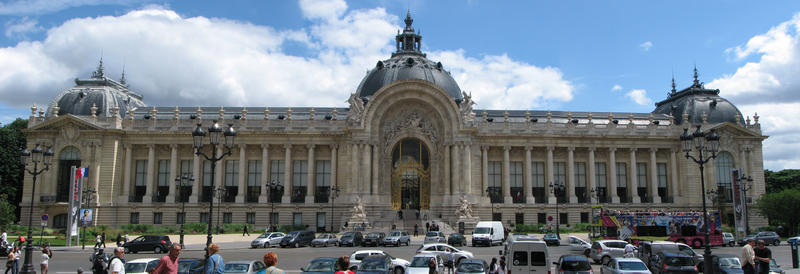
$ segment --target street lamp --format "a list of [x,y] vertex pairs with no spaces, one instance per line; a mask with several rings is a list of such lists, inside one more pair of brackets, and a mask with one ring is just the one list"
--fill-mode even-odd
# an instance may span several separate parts
[[[235,142],[236,132],[233,128],[232,124],[223,132],[222,128],[219,126],[216,120],[214,120],[212,125],[208,129],[209,143],[211,146],[211,157],[202,152],[204,138],[208,134],[201,128],[202,124],[198,123],[196,128],[192,131],[193,143],[193,147],[197,156],[202,156],[211,163],[211,186],[215,185],[214,184],[215,171],[216,163],[221,160],[226,156],[232,155],[231,150]],[[213,212],[213,187],[212,189],[212,197],[209,201],[209,207],[208,218],[206,250],[204,260],[204,267],[203,271],[205,274],[205,265],[207,264],[209,256],[208,251],[208,247],[212,242],[212,224],[211,220]],[[217,146],[219,145],[223,135],[225,136],[222,144],[226,150],[221,155],[217,155]]]
[[271,231],[275,232],[276,228],[273,222],[274,210],[274,204],[276,195],[275,195],[277,192],[277,195],[281,195],[282,191],[283,191],[283,187],[278,180],[271,180],[270,182],[266,184],[267,189],[269,192],[269,201],[271,205],[270,224],[270,231]]
[[[48,170],[52,163],[52,159],[54,154],[49,146],[44,152],[38,143],[33,150],[29,151],[26,149],[20,152],[20,164],[23,165],[23,169],[29,174],[33,176],[32,181],[32,185],[30,206],[28,232],[25,254],[25,260],[21,272],[26,274],[31,273],[35,274],[36,273],[32,264],[33,251],[32,240],[33,207],[34,203],[36,182],[37,176]],[[24,166],[33,163],[33,170],[30,170]],[[44,168],[40,170],[39,167],[39,163],[43,163]]]
[[186,217],[185,214],[185,205],[186,199],[184,191],[183,192],[184,186],[184,182],[188,181],[191,186],[194,182],[194,178],[188,173],[184,174],[184,175],[176,177],[175,180],[179,185],[180,192],[178,191],[180,195],[181,205],[182,203],[181,211],[182,219],[180,225],[180,244],[182,248],[184,245],[184,225]]
[[[559,198],[560,194],[565,190],[565,186],[564,183],[556,182],[555,184],[551,182],[550,185],[549,183],[551,193],[553,193],[556,197],[556,234],[560,240],[560,224],[559,203]],[[558,190],[558,192],[556,192],[556,187]],[[559,195],[555,195],[555,194],[559,194]]]
[[331,201],[331,214],[330,219],[331,217],[331,223],[330,232],[333,232],[334,230],[333,222],[334,218],[333,219],[334,212],[333,214],[334,208],[334,203],[335,199],[339,196],[340,192],[340,188],[336,186],[330,186],[329,189],[329,193]]
[[[684,132],[680,137],[685,157],[692,160],[699,165],[701,184],[702,206],[705,228],[704,243],[705,247],[704,254],[704,258],[711,258],[711,252],[709,243],[710,225],[709,220],[706,202],[706,194],[704,176],[704,164],[708,163],[711,159],[714,159],[719,148],[719,143],[720,137],[712,128],[708,133],[701,131],[701,125],[697,125],[694,133],[690,134],[687,127]],[[704,260],[704,265],[703,269],[712,269],[711,260]],[[697,158],[690,154],[693,150],[697,152]],[[710,153],[710,156],[704,154]]]
[[[227,196],[228,192],[227,188],[222,186],[218,186],[215,193],[218,200],[218,204],[222,204],[223,199]],[[218,210],[217,213],[216,234],[220,235],[220,219],[219,215],[221,210]]]
[[747,191],[751,190],[753,186],[752,184],[753,180],[751,176],[745,176],[745,174],[741,174],[740,177],[736,179],[739,184],[739,188],[742,193],[743,202],[742,200],[743,211],[745,222],[745,233],[749,235],[750,234],[749,227],[749,216],[747,212],[748,211],[747,198]]
[[495,192],[494,188],[490,187],[487,187],[486,190],[487,195],[490,199],[491,211],[491,220],[494,221],[494,202],[493,195]]
[[[94,196],[97,192],[96,190],[90,187],[85,188],[87,189],[82,190],[82,199],[85,204],[87,209],[90,207],[91,203],[94,198]],[[82,227],[82,237],[81,235],[82,241],[82,249],[85,249],[86,233],[86,229],[88,220],[83,220],[81,221]]]

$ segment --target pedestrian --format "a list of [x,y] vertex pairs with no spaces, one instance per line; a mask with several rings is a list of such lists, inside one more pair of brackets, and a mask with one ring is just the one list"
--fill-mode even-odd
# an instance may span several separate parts
[[116,246],[120,246],[121,244],[122,237],[120,233],[119,232],[115,240]]
[[177,274],[178,266],[178,261],[181,250],[181,247],[179,243],[171,243],[170,250],[168,255],[164,256],[159,260],[158,264],[155,268],[150,274]]
[[48,246],[46,245],[42,245],[42,252],[40,265],[42,274],[47,274],[49,269],[48,267],[49,265],[49,259],[51,258],[52,254]]
[[96,234],[96,242],[94,248],[97,249],[101,247],[102,237],[100,234]]
[[244,237],[246,233],[248,237],[249,235],[250,237],[250,234],[248,230],[248,225],[246,224],[245,223],[242,236]]
[[17,273],[15,269],[16,265],[15,264],[16,251],[17,247],[15,247],[11,249],[11,250],[8,254],[8,259],[6,265],[6,269],[5,274],[7,274],[11,270],[12,274],[16,274]]
[[434,258],[431,258],[428,263],[429,270],[429,274],[438,274],[438,270],[437,268],[438,266]]
[[632,239],[627,239],[627,243],[624,248],[624,256],[622,257],[630,258],[634,257],[634,253],[636,249],[634,245],[632,243]]
[[419,230],[419,226],[420,225],[416,224],[414,226],[414,235],[415,237],[418,236]]
[[425,227],[426,225],[426,232],[430,231],[430,223],[428,222],[427,221]]
[[106,232],[104,232],[106,231],[102,232],[101,237],[101,241],[103,248],[106,248],[105,241],[106,243]]
[[336,264],[337,271],[333,274],[354,274],[354,272],[349,269],[350,259],[349,261],[349,256],[342,256],[337,259],[335,266]]
[[129,241],[129,237],[127,231],[123,237],[123,244],[127,243]]
[[276,267],[278,259],[276,253],[272,252],[269,252],[264,255],[263,260],[263,261],[267,267],[266,271],[265,269],[265,274],[285,274],[284,270],[281,269]]
[[493,257],[489,266],[489,273],[492,274],[499,274],[499,268],[497,264],[497,258],[495,257]]
[[120,247],[116,247],[113,251],[114,256],[110,260],[109,267],[107,273],[110,274],[125,274],[124,249]]
[[102,274],[106,271],[108,266],[106,261],[105,260],[103,249],[97,249],[97,251],[93,256],[91,260],[93,264],[91,269],[93,274]]
[[770,271],[771,250],[767,248],[765,242],[762,240],[758,240],[757,247],[754,251],[754,257],[755,263],[757,267],[756,268],[757,273],[762,274],[768,274]]
[[753,248],[754,243],[754,239],[750,238],[751,239],[747,239],[747,242],[742,249],[740,260],[742,269],[744,274],[755,274],[755,265],[754,258],[755,254]]
[[501,258],[499,262],[499,273],[503,274],[507,273],[506,266],[505,256],[501,256]]
[[208,249],[209,257],[206,263],[205,268],[205,274],[219,274],[223,273],[224,269],[224,260],[221,255],[218,254],[219,248],[219,244],[214,243],[209,245]]

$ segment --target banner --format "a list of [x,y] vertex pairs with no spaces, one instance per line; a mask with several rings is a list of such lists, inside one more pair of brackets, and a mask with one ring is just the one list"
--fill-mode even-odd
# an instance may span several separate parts
[[746,232],[745,215],[744,217],[746,203],[744,200],[744,195],[742,195],[742,191],[740,183],[740,171],[737,169],[732,169],[731,173],[733,185],[731,189],[732,192],[731,195],[733,201],[734,215],[735,234],[736,239],[741,239],[745,237]]
[[69,210],[68,228],[69,242],[71,242],[71,236],[78,236],[79,215],[79,211],[81,207],[82,200],[83,178],[88,177],[88,168],[83,168],[71,166],[70,181]]

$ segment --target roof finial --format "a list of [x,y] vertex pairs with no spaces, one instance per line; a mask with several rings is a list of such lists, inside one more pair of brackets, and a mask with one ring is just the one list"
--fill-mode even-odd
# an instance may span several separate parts
[[411,26],[413,22],[413,19],[411,17],[410,10],[408,10],[407,13],[406,17],[404,21],[406,25],[406,29],[411,29]]
[[701,86],[700,85],[698,77],[698,71],[696,65],[694,67],[694,76],[693,86],[697,87]]
[[123,65],[122,72],[120,80],[120,84],[125,85],[123,86],[127,86],[126,83],[125,67],[124,63]]
[[672,77],[671,90],[671,95],[674,95],[676,92],[676,87],[674,73]]
[[102,52],[101,55],[97,69],[94,73],[93,71],[93,78],[103,78],[104,76],[103,59]]

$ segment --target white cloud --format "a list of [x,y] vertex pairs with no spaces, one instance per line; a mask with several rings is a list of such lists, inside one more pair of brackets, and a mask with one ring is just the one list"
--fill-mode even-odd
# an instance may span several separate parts
[[652,104],[652,100],[647,96],[646,91],[647,90],[641,89],[634,89],[630,91],[625,95],[628,97],[636,103],[643,106],[648,106]]
[[5,2],[0,2],[0,15],[10,15],[14,16],[40,14],[45,14],[55,12],[73,7],[84,6],[119,4],[129,4],[143,1],[141,0],[13,0]]
[[347,3],[343,0],[300,0],[299,3],[304,16],[310,19],[335,19],[341,16],[347,9]]
[[651,41],[647,41],[642,43],[638,46],[644,51],[648,51],[653,47],[653,43]]
[[27,39],[27,34],[40,31],[44,29],[40,26],[38,26],[38,21],[35,19],[31,19],[27,17],[23,17],[18,20],[10,20],[6,22],[5,27],[5,36],[9,38],[16,39]]
[[623,89],[623,87],[621,85],[617,84],[616,84],[610,89],[613,91],[619,91]]

